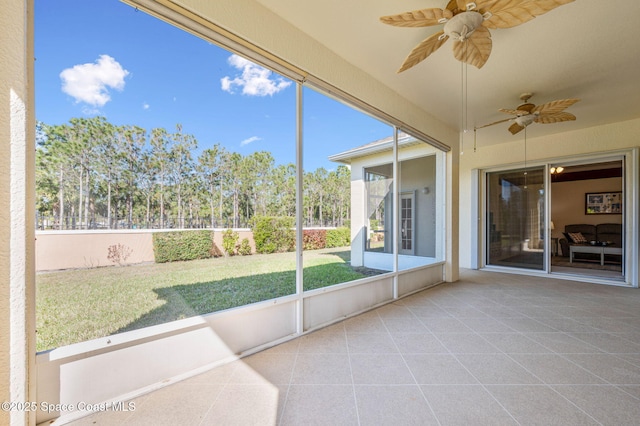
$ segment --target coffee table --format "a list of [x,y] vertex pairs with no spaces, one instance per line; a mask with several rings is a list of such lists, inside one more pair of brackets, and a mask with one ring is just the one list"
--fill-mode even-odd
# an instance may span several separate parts
[[620,247],[605,246],[595,245],[570,245],[570,263],[573,263],[574,253],[587,253],[600,254],[600,264],[604,266],[604,254],[611,254],[622,255],[622,248]]

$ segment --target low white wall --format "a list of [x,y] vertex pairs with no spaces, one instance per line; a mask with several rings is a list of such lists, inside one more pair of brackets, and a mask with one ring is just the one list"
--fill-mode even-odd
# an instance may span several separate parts
[[393,275],[389,275],[362,280],[335,287],[327,287],[310,292],[304,297],[303,324],[305,331],[318,328],[386,303],[393,300]]
[[[95,404],[124,401],[213,367],[299,336],[297,329],[298,303],[302,303],[304,333],[308,332],[395,300],[393,296],[395,274],[390,273],[312,291],[305,293],[301,299],[294,295],[202,316],[195,317],[71,345],[37,355],[37,401],[68,406],[69,410],[55,409],[49,412],[38,411],[37,422],[42,423],[61,416],[67,421],[90,413],[83,404]],[[398,294],[405,295],[443,282],[444,264],[437,264],[397,274]]]
[[413,293],[444,281],[444,271],[442,268],[446,264],[442,262],[440,267],[433,267],[423,268],[400,272],[398,276],[398,296],[402,297]]
[[[370,268],[385,271],[393,271],[393,254],[369,251],[364,251],[363,256],[364,262],[364,266]],[[413,268],[417,268],[441,262],[433,257],[426,257],[406,255],[398,255],[398,267],[401,271]]]
[[121,401],[129,395],[139,395],[174,382],[178,378],[200,369],[231,361],[248,351],[293,336],[296,332],[296,305],[295,296],[234,309],[218,313],[186,319],[71,345],[37,355],[37,401],[59,406],[49,412],[39,410],[37,418],[38,423],[45,422],[65,414],[72,418],[89,414],[84,406],[113,401]]

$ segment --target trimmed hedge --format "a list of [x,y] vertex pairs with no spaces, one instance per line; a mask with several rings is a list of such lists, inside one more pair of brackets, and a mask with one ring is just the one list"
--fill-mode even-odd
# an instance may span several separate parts
[[[202,259],[223,255],[213,242],[213,231],[205,230],[190,231],[164,232],[153,234],[153,248],[156,263]],[[257,253],[265,254],[291,251],[295,250],[295,233],[294,229],[295,219],[288,217],[255,217],[252,221],[252,230]],[[346,227],[342,227],[334,229],[303,230],[303,250],[315,250],[325,248],[345,247],[350,245],[350,229]],[[223,236],[223,248],[228,255],[241,254],[239,255],[251,255],[251,247],[248,239],[244,239],[238,244],[238,233],[231,230],[225,230]]]
[[252,250],[249,239],[247,238],[243,238],[237,249],[238,254],[242,256],[247,256],[252,254]]
[[237,243],[239,239],[239,233],[227,228],[223,233],[223,241],[222,245],[225,252],[228,256],[232,256],[236,254],[236,249]]
[[295,219],[288,217],[256,216],[250,221],[257,253],[266,254],[291,251],[295,250],[295,233],[293,228],[295,224]]
[[327,231],[323,229],[319,229],[317,230],[303,230],[303,250],[315,250],[325,248],[326,244],[326,239]]
[[195,231],[184,231],[153,233],[153,248],[156,263],[161,263],[177,261],[184,261],[209,258],[215,254],[215,248],[213,240],[213,231],[205,230],[199,230]]
[[343,247],[350,246],[351,242],[350,228],[346,227],[340,227],[335,229],[327,230],[326,235],[326,241],[325,248]]

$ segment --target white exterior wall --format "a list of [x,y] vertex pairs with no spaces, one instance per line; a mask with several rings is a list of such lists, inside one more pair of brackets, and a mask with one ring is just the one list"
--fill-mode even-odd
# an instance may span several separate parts
[[[0,16],[0,137],[0,229],[0,400],[18,403],[35,400],[32,386],[35,368],[35,352],[34,237],[35,186],[34,181],[34,137],[35,127],[33,101],[33,38],[29,36],[32,26],[32,1],[16,0],[3,1]],[[34,424],[36,418],[27,411],[8,411],[0,410],[0,425]]]
[[362,231],[366,225],[366,194],[364,178],[364,167],[356,163],[351,165],[351,258],[351,265],[357,267],[363,266],[364,262],[364,249],[367,237],[366,233]]

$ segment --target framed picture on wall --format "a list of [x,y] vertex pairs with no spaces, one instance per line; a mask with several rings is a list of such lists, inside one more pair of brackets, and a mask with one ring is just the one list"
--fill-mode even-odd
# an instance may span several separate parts
[[585,210],[585,214],[589,215],[598,214],[622,214],[622,191],[617,191],[615,192],[586,193]]

